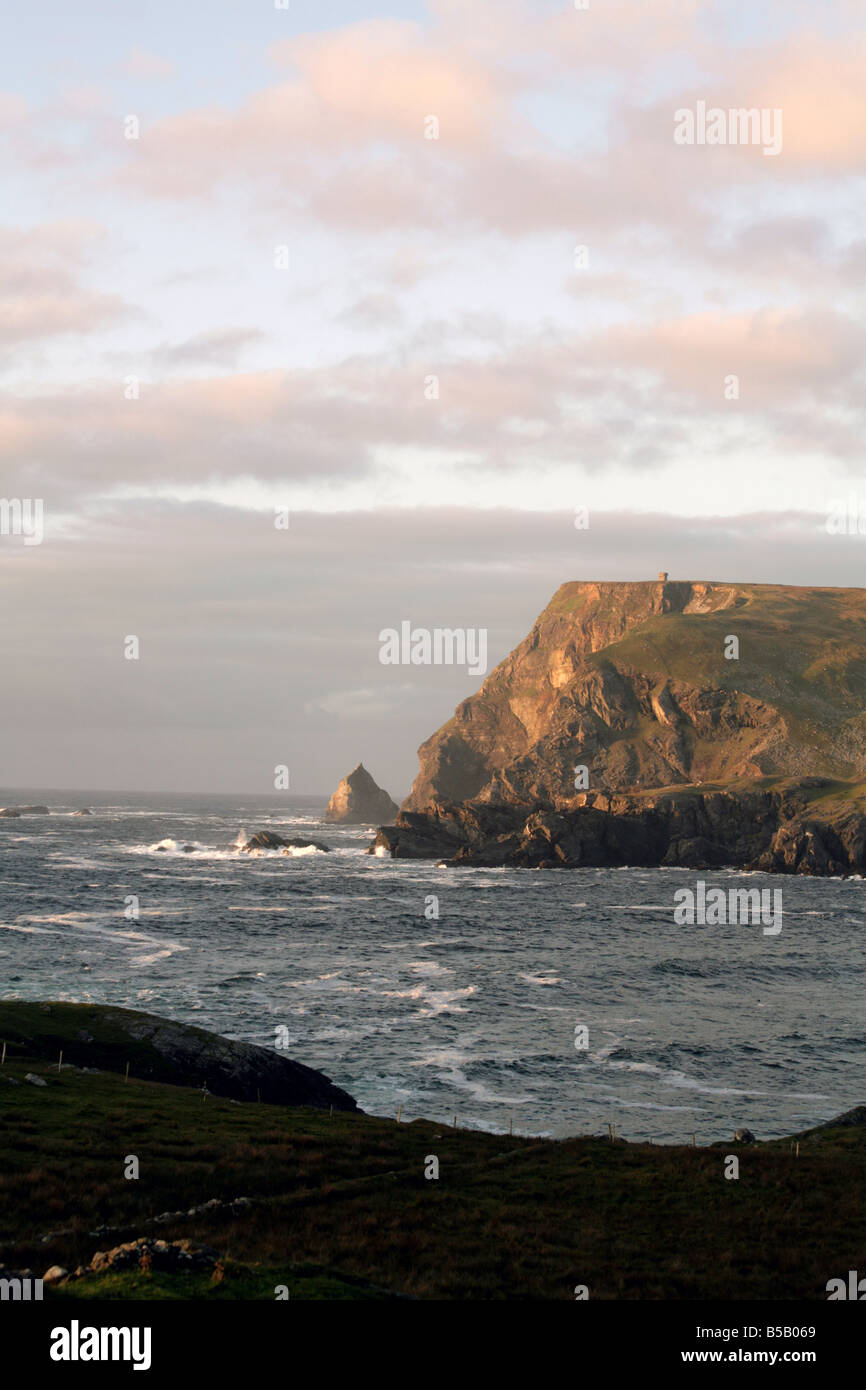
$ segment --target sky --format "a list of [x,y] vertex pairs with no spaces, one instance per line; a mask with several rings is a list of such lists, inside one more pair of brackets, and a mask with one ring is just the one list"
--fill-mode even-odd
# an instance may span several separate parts
[[[522,638],[558,586],[568,580],[674,578],[862,586],[866,520],[863,472],[866,107],[866,17],[860,0],[734,0],[434,1],[427,3],[152,1],[145,6],[49,1],[3,17],[0,68],[0,500],[40,500],[45,522],[38,545],[7,523],[0,533],[0,787],[272,793],[276,766],[289,768],[291,792],[327,794],[360,759],[398,801],[409,791],[419,746],[484,679],[457,667],[382,665],[380,631],[401,626],[486,629],[490,669]],[[780,141],[679,143],[675,129],[700,108],[762,110],[775,120]],[[842,535],[827,530],[840,499],[855,520]]]

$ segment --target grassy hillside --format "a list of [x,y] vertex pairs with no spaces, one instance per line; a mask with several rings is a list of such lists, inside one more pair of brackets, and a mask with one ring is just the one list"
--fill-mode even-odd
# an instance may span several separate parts
[[[223,1256],[220,1274],[95,1273],[46,1295],[58,1299],[113,1297],[273,1299],[276,1284],[287,1284],[292,1298],[572,1299],[575,1284],[587,1284],[594,1299],[824,1299],[826,1280],[866,1266],[862,1197],[866,1175],[866,1125],[821,1129],[803,1137],[798,1158],[788,1140],[747,1147],[724,1144],[682,1148],[584,1138],[556,1141],[492,1135],[419,1120],[409,1124],[372,1116],[207,1099],[189,1087],[56,1068],[42,1059],[8,1055],[0,1074],[0,1264],[41,1274],[54,1263],[73,1269],[101,1251],[145,1234],[206,1242]],[[159,1214],[243,1195],[253,1201],[241,1215],[218,1210],[153,1226],[147,1220]],[[741,1176],[734,1182],[723,1177],[725,1154],[738,1152]],[[424,1179],[428,1155],[439,1157],[440,1179]],[[139,1179],[122,1176],[126,1157],[139,1158]],[[46,1079],[45,1088],[24,1082],[28,1070]]]

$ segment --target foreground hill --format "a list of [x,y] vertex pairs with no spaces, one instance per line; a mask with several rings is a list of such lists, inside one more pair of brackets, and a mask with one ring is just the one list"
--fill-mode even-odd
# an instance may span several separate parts
[[381,831],[377,844],[399,856],[443,856],[461,861],[528,864],[729,864],[781,871],[852,872],[864,867],[866,827],[866,590],[660,581],[652,583],[571,583],[561,586],[524,640],[419,751],[420,771],[394,825]]
[[6,1043],[8,1060],[23,1055],[58,1061],[62,1050],[64,1064],[124,1073],[128,1063],[131,1076],[207,1090],[210,1094],[236,1100],[262,1100],[273,1104],[356,1110],[356,1101],[319,1072],[267,1048],[228,1039],[198,1027],[182,1024],[144,1012],[104,1005],[57,1002],[36,1003],[0,1000],[0,1039]]
[[[150,1298],[274,1300],[277,1286],[287,1286],[292,1300],[373,1298],[571,1300],[579,1284],[595,1299],[826,1299],[827,1280],[865,1266],[861,1197],[866,1177],[866,1112],[863,1108],[800,1137],[799,1154],[790,1141],[713,1147],[718,1134],[698,1134],[696,1147],[624,1143],[586,1136],[562,1141],[484,1133],[420,1119],[407,1124],[360,1113],[233,1102],[179,1086],[111,1072],[58,1071],[36,1051],[19,1053],[0,1068],[0,1259],[0,1278],[29,1270],[38,1278],[55,1266],[78,1277],[46,1285],[46,1299],[67,1300]],[[166,1272],[154,1255],[150,1266],[119,1261],[118,1246],[157,1241],[193,1243],[193,1258]],[[739,1155],[739,1180],[724,1178],[728,1153]],[[123,1171],[130,1153],[138,1157],[140,1177],[130,1182]],[[439,1159],[439,1178],[426,1179],[430,1155]],[[46,1085],[27,1084],[28,1072]]]

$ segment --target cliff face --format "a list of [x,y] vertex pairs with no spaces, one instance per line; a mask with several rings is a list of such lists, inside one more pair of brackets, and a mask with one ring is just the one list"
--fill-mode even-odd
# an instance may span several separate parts
[[419,751],[420,771],[394,825],[380,832],[378,845],[394,854],[446,857],[459,862],[538,864],[740,864],[784,871],[841,872],[860,870],[866,837],[866,590],[687,582],[648,583],[571,583],[561,586],[524,640]]
[[393,816],[398,808],[387,792],[380,788],[361,763],[356,768],[341,782],[331,797],[325,817],[326,822],[351,824],[378,823]]
[[[689,582],[650,583],[570,583],[561,587],[522,643],[491,674],[480,691],[459,705],[452,719],[419,749],[420,771],[402,810],[420,811],[442,802],[472,799],[511,804],[547,803],[564,809],[578,805],[574,768],[586,766],[589,789],[607,794],[709,782],[718,783],[769,776],[858,777],[866,765],[866,591]],[[739,641],[738,657],[726,658],[730,638]]]

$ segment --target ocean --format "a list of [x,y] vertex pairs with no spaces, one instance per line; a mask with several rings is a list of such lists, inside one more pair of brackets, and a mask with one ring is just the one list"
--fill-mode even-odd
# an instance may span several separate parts
[[[287,1055],[323,1071],[370,1112],[488,1129],[549,1136],[615,1132],[627,1139],[702,1144],[729,1137],[743,1124],[764,1139],[807,1128],[866,1100],[866,904],[863,881],[661,869],[571,870],[456,869],[365,855],[374,828],[324,825],[325,799],[15,791],[0,796],[4,804],[49,804],[51,816],[0,820],[0,996],[16,999],[56,999],[115,1004],[147,1010],[271,1048],[288,1035]],[[782,890],[782,932],[765,936],[761,925],[681,926],[674,922],[674,893],[697,882]],[[249,834],[263,829],[324,840],[333,852],[239,852]]]

